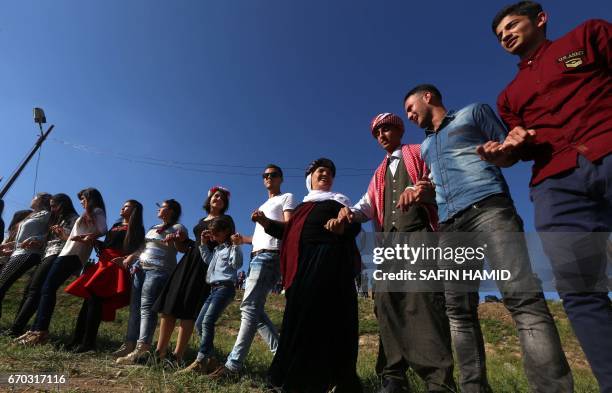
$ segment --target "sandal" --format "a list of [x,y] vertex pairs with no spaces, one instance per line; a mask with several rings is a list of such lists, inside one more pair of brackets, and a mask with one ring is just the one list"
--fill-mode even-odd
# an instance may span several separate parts
[[12,340],[13,343],[17,343],[22,340],[35,333],[34,331],[26,331],[25,333],[17,337]]
[[17,342],[18,344],[26,346],[32,346],[43,345],[48,342],[48,335],[49,337],[48,331],[35,331],[25,337]]

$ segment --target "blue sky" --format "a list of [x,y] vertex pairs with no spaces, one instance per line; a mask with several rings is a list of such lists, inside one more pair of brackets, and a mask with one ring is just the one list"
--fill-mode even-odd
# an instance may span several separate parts
[[[369,121],[376,113],[390,111],[401,114],[404,93],[416,83],[431,82],[441,89],[448,109],[479,101],[494,105],[496,96],[515,75],[517,59],[502,51],[490,30],[490,19],[507,1],[431,2],[338,0],[302,2],[279,0],[219,1],[7,1],[0,4],[0,46],[3,60],[0,64],[0,115],[2,134],[0,173],[6,179],[36,140],[37,128],[30,113],[35,105],[43,108],[55,129],[42,151],[36,191],[65,192],[74,198],[77,191],[91,185],[101,190],[107,204],[109,221],[115,219],[125,199],[139,199],[145,206],[145,224],[156,223],[154,202],[175,197],[184,207],[182,222],[190,229],[203,214],[202,203],[209,187],[218,183],[233,190],[229,211],[241,232],[251,233],[250,212],[264,201],[266,194],[259,175],[266,163],[274,162],[287,169],[284,190],[293,192],[300,200],[305,193],[302,169],[313,159],[324,155],[335,161],[339,171],[334,188],[356,201],[365,191],[372,172],[384,155],[368,131]],[[579,2],[542,1],[549,14],[549,37],[554,39],[589,18],[611,19],[612,9],[608,1],[583,0]],[[533,210],[528,198],[529,163],[505,171],[515,202],[528,230],[533,230]],[[35,159],[7,195],[4,218],[7,223],[15,210],[26,208],[33,193]],[[423,132],[408,124],[404,140],[415,144],[423,139]],[[59,141],[87,146],[81,151]]]

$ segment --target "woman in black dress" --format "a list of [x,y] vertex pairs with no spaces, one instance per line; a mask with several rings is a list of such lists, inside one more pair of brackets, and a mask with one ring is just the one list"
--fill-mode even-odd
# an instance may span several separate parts
[[[230,191],[225,188],[216,186],[209,190],[204,206],[208,215],[200,221],[193,229],[196,240],[182,239],[186,244],[186,251],[174,270],[152,309],[160,313],[160,322],[159,335],[156,352],[156,357],[161,360],[168,357],[174,366],[181,366],[183,362],[182,358],[194,328],[195,321],[210,290],[205,280],[206,274],[206,266],[202,261],[199,246],[201,232],[207,228],[210,220],[217,217],[224,216],[229,206]],[[177,343],[173,353],[167,356],[167,349],[178,318],[180,320]],[[213,249],[217,244],[210,243],[209,248]],[[234,224],[232,219],[232,233],[234,233]]]
[[355,237],[360,231],[360,224],[341,224],[336,218],[341,208],[349,205],[348,197],[330,191],[335,173],[333,161],[321,158],[313,162],[307,172],[307,186],[310,192],[296,209],[290,221],[286,223],[269,220],[260,211],[255,218],[273,237],[282,238],[281,255],[281,269],[286,292],[286,306],[282,324],[279,345],[269,371],[270,381],[273,386],[281,388],[283,392],[324,393],[335,388],[334,392],[360,393],[362,389],[356,370],[358,347],[358,306],[354,279],[360,259],[355,243]]

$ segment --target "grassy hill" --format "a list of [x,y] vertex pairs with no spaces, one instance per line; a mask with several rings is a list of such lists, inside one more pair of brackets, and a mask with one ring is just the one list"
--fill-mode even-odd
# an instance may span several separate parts
[[[41,347],[25,348],[11,344],[11,339],[0,336],[0,375],[6,376],[12,372],[43,373],[57,373],[66,375],[69,383],[63,391],[86,392],[126,392],[130,391],[157,392],[216,392],[221,393],[264,392],[266,372],[272,357],[261,340],[257,337],[247,360],[248,372],[239,380],[216,383],[209,380],[204,376],[192,376],[177,375],[159,368],[151,368],[143,366],[116,366],[110,353],[119,347],[126,332],[128,313],[127,308],[121,310],[115,322],[103,322],[100,330],[97,353],[73,354],[62,349],[69,342],[73,326],[81,304],[79,299],[61,292],[58,297],[58,303],[51,327],[50,343]],[[512,393],[528,391],[522,367],[517,335],[512,321],[502,304],[482,304],[479,311],[486,344],[488,373],[494,391]],[[374,369],[378,344],[377,326],[371,299],[360,299],[360,333],[358,371],[367,392],[375,392],[378,384]],[[554,301],[550,306],[561,335],[562,341],[575,378],[576,393],[598,392],[597,385],[560,304]],[[225,358],[231,349],[238,331],[240,320],[239,304],[243,292],[239,292],[220,320],[215,339],[216,350],[220,358]],[[20,300],[25,279],[21,279],[9,292],[4,302],[0,329],[4,330],[9,327]],[[266,308],[273,322],[280,326],[285,298],[281,295],[270,295]],[[189,363],[197,354],[198,339],[193,336],[186,358]],[[415,392],[425,391],[417,376],[409,376]],[[7,390],[7,386],[0,385],[0,390]]]

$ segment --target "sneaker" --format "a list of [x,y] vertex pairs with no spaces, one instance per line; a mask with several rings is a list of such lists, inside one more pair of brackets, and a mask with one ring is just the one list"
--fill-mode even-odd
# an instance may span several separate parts
[[177,374],[184,374],[193,373],[206,374],[206,359],[199,361],[197,359],[187,367],[177,371]]
[[217,380],[234,379],[238,377],[239,377],[239,372],[233,371],[228,368],[224,365],[221,365],[221,366],[215,369],[214,371],[209,374],[209,378],[213,380]]
[[136,342],[131,341],[127,341],[122,344],[119,349],[118,349],[112,353],[112,355],[118,358],[123,357],[129,354],[136,349]]
[[138,344],[135,349],[126,356],[120,357],[116,360],[116,364],[122,365],[136,364],[140,362],[144,361],[148,358],[149,354],[149,350],[151,349],[151,344],[139,343]]
[[191,364],[187,367],[181,370],[177,371],[177,373],[183,374],[195,372],[201,374],[209,374],[219,366],[219,362],[213,357],[209,357],[211,358],[206,358],[200,361],[196,360]]

